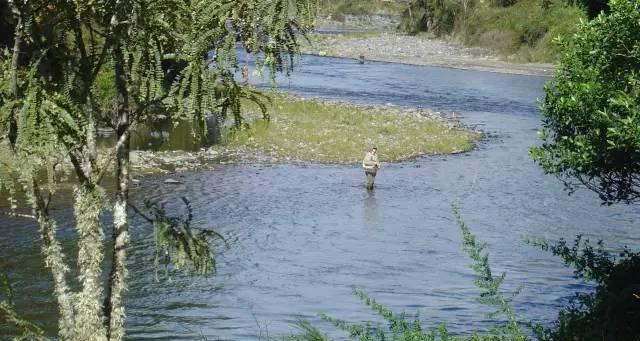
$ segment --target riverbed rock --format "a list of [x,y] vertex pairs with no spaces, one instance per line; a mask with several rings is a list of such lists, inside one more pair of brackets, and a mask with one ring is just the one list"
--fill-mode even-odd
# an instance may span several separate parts
[[164,183],[167,184],[182,184],[184,183],[180,181],[172,178],[169,178],[165,179]]

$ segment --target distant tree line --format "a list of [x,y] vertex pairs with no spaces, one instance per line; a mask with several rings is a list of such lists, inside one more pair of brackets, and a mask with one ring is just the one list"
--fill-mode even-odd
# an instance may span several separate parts
[[[529,0],[491,0],[487,1],[473,0],[414,0],[402,14],[402,20],[399,27],[402,31],[413,34],[420,32],[430,32],[437,35],[450,34],[454,29],[456,24],[462,21],[471,14],[473,9],[480,6],[489,7],[509,7],[514,5],[520,1],[524,2]],[[555,2],[562,3],[571,6],[579,6],[585,10],[589,18],[595,18],[598,14],[609,10],[608,0],[543,0],[539,2],[540,6],[548,9]]]

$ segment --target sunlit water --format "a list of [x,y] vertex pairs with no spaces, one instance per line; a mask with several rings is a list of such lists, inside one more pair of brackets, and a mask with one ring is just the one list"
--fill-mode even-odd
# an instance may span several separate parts
[[[583,233],[592,239],[603,239],[609,247],[640,246],[635,228],[639,212],[631,206],[602,207],[594,194],[581,190],[569,197],[557,179],[544,175],[528,156],[528,148],[537,143],[536,133],[541,118],[536,106],[545,78],[381,63],[358,64],[355,60],[306,57],[293,77],[279,79],[280,89],[302,95],[356,102],[432,108],[464,116],[464,123],[480,128],[493,136],[468,155],[438,156],[384,166],[378,174],[376,190],[368,193],[364,186],[365,177],[359,166],[289,165],[222,166],[212,171],[176,175],[184,184],[163,185],[164,176],[146,177],[131,195],[135,204],[145,199],[159,200],[175,211],[183,211],[179,198],[186,195],[192,202],[198,224],[214,228],[228,238],[229,248],[216,244],[218,274],[205,278],[191,278],[176,274],[157,283],[153,281],[153,252],[150,228],[137,220],[131,251],[130,291],[127,298],[129,339],[190,340],[205,337],[214,340],[253,340],[295,331],[294,322],[305,318],[326,328],[330,335],[345,337],[316,318],[318,311],[352,321],[379,320],[351,294],[352,287],[359,287],[393,310],[419,314],[427,327],[446,322],[453,333],[468,333],[491,325],[484,314],[491,310],[474,302],[479,290],[474,287],[470,261],[461,250],[461,237],[451,212],[450,203],[458,202],[464,219],[480,239],[487,242],[495,272],[508,272],[504,287],[509,293],[523,285],[522,293],[515,299],[516,311],[523,321],[549,323],[576,290],[587,290],[558,259],[521,242],[523,235],[557,240]],[[30,311],[29,316],[45,323],[48,330],[55,330],[54,303],[50,297],[50,275],[42,267],[35,227],[1,217],[0,264],[9,271],[16,284],[19,305]],[[62,220],[62,237],[69,239],[69,209],[54,210]]]

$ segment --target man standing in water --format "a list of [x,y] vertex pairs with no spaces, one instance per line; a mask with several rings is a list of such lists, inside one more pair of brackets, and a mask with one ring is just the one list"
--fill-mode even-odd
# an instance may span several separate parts
[[367,189],[372,190],[374,185],[375,177],[380,166],[378,159],[377,152],[377,147],[373,146],[370,151],[366,153],[362,165],[365,171],[367,178]]

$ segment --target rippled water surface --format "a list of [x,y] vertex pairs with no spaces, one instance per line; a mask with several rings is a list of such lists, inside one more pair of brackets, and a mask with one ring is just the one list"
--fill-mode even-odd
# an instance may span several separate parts
[[[386,166],[378,173],[376,190],[368,193],[364,187],[365,178],[359,166],[283,165],[221,166],[213,171],[181,174],[182,185],[163,185],[161,176],[145,178],[132,194],[134,203],[146,198],[165,202],[167,207],[182,210],[179,198],[184,195],[192,201],[198,223],[215,228],[229,239],[229,248],[218,245],[218,275],[193,279],[178,275],[154,284],[153,279],[151,232],[141,222],[135,229],[132,249],[127,328],[130,339],[192,340],[204,336],[214,340],[254,340],[265,335],[278,335],[294,330],[293,323],[301,318],[315,320],[319,311],[355,322],[377,318],[350,293],[353,286],[361,287],[391,309],[419,314],[427,326],[446,321],[452,331],[465,333],[487,327],[486,308],[473,302],[479,291],[474,286],[468,259],[460,249],[461,237],[450,210],[450,203],[458,202],[465,220],[480,239],[487,242],[495,272],[507,271],[506,290],[524,287],[514,306],[523,319],[548,323],[576,290],[586,290],[558,260],[521,242],[523,236],[557,239],[583,233],[593,239],[604,239],[609,246],[640,246],[634,227],[640,212],[629,206],[602,207],[594,194],[582,190],[569,197],[558,180],[543,174],[527,155],[528,148],[537,143],[536,132],[541,119],[535,104],[546,78],[380,63],[359,64],[351,60],[305,56],[300,69],[290,79],[279,79],[281,89],[297,94],[364,103],[389,104],[412,107],[421,106],[464,115],[464,123],[478,127],[494,136],[469,154],[431,157]],[[32,307],[32,316],[48,321],[48,329],[56,328],[50,312],[55,307],[48,296],[49,274],[42,270],[35,231],[19,222],[1,217],[0,258],[18,281],[18,294],[27,294],[18,303]],[[64,218],[67,210],[59,209],[56,213]]]

